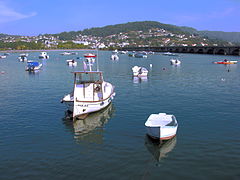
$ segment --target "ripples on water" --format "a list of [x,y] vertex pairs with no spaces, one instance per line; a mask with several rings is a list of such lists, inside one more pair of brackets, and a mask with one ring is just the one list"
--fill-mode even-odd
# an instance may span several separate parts
[[[59,100],[73,89],[73,78],[70,72],[82,69],[80,59],[76,68],[69,68],[64,60],[77,56],[68,57],[59,55],[60,52],[49,52],[50,59],[42,61],[44,65],[42,71],[30,74],[24,71],[25,64],[17,61],[18,53],[13,53],[4,60],[0,60],[0,72],[5,71],[0,76],[0,125],[1,129],[0,148],[0,179],[127,179],[178,179],[182,178],[201,179],[239,179],[240,156],[239,151],[240,147],[239,120],[240,95],[239,64],[228,66],[211,64],[212,61],[225,59],[240,60],[239,57],[182,54],[180,58],[182,62],[181,66],[170,66],[169,57],[158,55],[153,55],[146,59],[137,59],[131,58],[126,55],[120,55],[120,59],[117,63],[110,61],[110,52],[99,51],[99,65],[104,74],[104,79],[115,85],[116,89],[116,95],[112,105],[99,113],[91,115],[87,119],[74,122],[65,116],[66,107]],[[147,137],[144,123],[150,114],[159,112],[173,113],[176,117],[179,124],[177,137],[164,144],[158,144]],[[150,71],[147,79],[132,79],[131,69],[133,65],[144,66]],[[28,59],[34,59],[38,58],[38,52],[31,52]],[[85,52],[81,51],[78,56],[82,56]],[[154,64],[151,70],[149,64]]]

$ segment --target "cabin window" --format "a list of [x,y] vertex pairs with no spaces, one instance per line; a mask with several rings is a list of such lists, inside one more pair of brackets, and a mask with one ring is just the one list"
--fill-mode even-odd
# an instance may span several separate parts
[[102,81],[101,78],[101,74],[99,73],[89,73],[85,72],[87,73],[82,73],[76,74],[76,84],[88,83],[92,83],[96,82],[100,81],[98,82]]

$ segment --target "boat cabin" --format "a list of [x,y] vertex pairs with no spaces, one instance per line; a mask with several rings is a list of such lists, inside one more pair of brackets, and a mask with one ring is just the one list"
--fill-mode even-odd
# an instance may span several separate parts
[[103,88],[103,79],[102,72],[94,71],[90,71],[86,72],[74,72],[74,93],[76,98],[77,96],[77,100],[78,102],[83,101],[83,102],[90,101],[99,101],[103,100],[103,94],[106,90],[105,89],[105,85]]

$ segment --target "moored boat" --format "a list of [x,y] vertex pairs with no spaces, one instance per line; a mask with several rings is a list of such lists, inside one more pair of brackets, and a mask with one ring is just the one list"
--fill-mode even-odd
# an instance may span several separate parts
[[180,65],[181,63],[181,61],[177,59],[171,59],[170,62],[171,65]]
[[147,55],[142,53],[136,53],[134,56],[134,57],[139,58],[147,58]]
[[22,53],[18,56],[23,57],[28,57],[28,53]]
[[[73,72],[74,76],[74,87],[73,92],[65,96],[62,100],[67,106],[69,111],[72,112],[72,115],[74,119],[81,118],[86,115],[90,113],[98,111],[106,107],[112,100],[115,95],[114,88],[114,86],[110,83],[103,80],[103,76],[101,71],[92,71],[92,68],[93,64],[90,59],[96,59],[93,57],[87,57],[90,55],[87,55],[86,60],[87,61],[83,61],[83,67],[84,71],[79,71]],[[88,66],[89,67],[89,71],[87,71]]]
[[48,56],[47,52],[41,52],[39,56],[39,58],[46,59],[50,58],[49,57],[49,54]]
[[0,59],[4,59],[8,56],[5,55],[0,55]]
[[148,74],[148,70],[144,67],[134,66],[132,69],[133,75],[134,77],[138,77],[147,76]]
[[73,60],[75,59],[69,59],[71,60],[66,60],[67,64],[67,65],[72,66],[77,66],[77,61]]
[[226,60],[226,59],[222,61],[218,61],[212,62],[215,64],[237,64],[238,61],[234,61]]
[[110,83],[103,80],[103,77],[102,72],[98,71],[80,71],[76,72],[73,72],[74,76],[74,88],[73,92],[65,96],[62,100],[62,102],[66,103],[69,111],[73,112],[73,118],[79,118],[79,116],[90,113],[98,111],[106,107],[112,100],[115,95],[114,88],[114,86]]
[[111,60],[117,60],[115,61],[119,60],[119,58],[117,54],[112,54],[111,56]]
[[91,53],[88,53],[84,54],[84,57],[87,58],[96,58],[98,56],[95,54]]
[[62,52],[64,53],[60,53],[60,55],[71,55],[71,53],[69,52]]
[[176,134],[177,132],[178,124],[176,119],[174,115],[169,115],[165,113],[161,113],[157,114],[152,114],[150,115],[145,123],[145,125],[147,129],[147,134],[151,137],[155,139],[166,140],[173,138]]
[[179,55],[169,52],[165,52],[167,53],[163,53],[162,55],[169,56],[177,56]]
[[29,61],[28,60],[27,65],[25,70],[27,71],[31,71],[40,70],[42,67],[42,63],[31,61]]
[[25,56],[19,56],[18,58],[20,62],[24,62],[27,61],[27,57]]

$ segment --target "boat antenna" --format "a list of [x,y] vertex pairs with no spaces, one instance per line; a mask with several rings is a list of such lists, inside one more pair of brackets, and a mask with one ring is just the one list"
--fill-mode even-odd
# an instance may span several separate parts
[[96,46],[97,56],[96,58],[97,62],[97,71],[99,71],[98,56],[98,46]]

